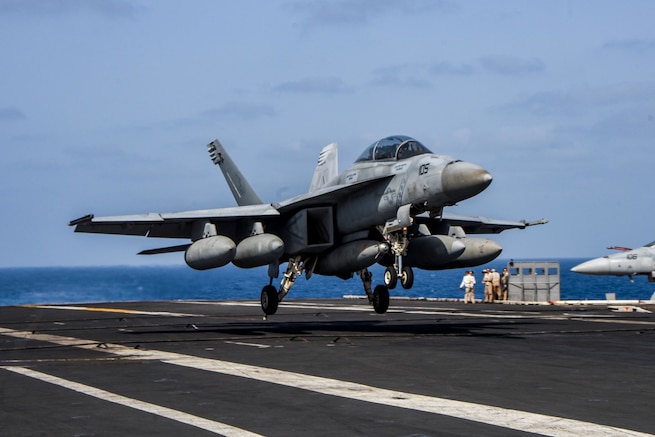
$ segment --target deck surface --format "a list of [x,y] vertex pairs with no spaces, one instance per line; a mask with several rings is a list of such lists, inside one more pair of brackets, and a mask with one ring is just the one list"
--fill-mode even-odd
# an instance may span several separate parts
[[257,301],[209,301],[123,302],[56,306],[0,307],[0,420],[3,436],[177,436],[181,435],[270,436],[386,436],[655,435],[655,361],[655,316],[650,312],[612,311],[606,306],[537,306],[392,300],[388,314],[375,314],[365,300],[289,300],[281,304],[277,314],[264,321]]

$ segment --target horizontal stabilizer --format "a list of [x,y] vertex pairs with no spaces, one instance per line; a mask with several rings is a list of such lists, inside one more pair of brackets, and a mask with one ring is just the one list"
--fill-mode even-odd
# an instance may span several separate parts
[[493,219],[480,216],[468,216],[457,214],[444,212],[441,216],[432,218],[427,214],[421,214],[415,217],[415,222],[419,224],[426,224],[432,234],[447,234],[448,227],[455,226],[460,227],[464,230],[466,234],[497,234],[505,230],[512,229],[524,229],[530,226],[540,225],[548,223],[548,219],[542,219],[528,222],[524,220],[518,221],[512,221]]
[[150,255],[167,253],[180,252],[186,251],[190,246],[190,244],[181,245],[161,248],[156,249],[144,250],[138,253],[138,255]]
[[526,227],[538,225],[546,224],[550,221],[546,219],[541,219],[528,222],[522,221],[524,222]]

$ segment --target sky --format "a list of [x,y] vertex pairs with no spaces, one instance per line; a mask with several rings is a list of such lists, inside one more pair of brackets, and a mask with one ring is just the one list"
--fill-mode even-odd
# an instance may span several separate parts
[[150,264],[183,264],[181,253],[140,257],[138,251],[182,242],[139,237],[75,234],[67,222],[91,212],[97,216],[177,211],[234,206],[235,202],[220,172],[209,160],[205,145],[218,138],[265,202],[276,202],[307,191],[321,147],[338,142],[340,170],[345,170],[374,140],[396,134],[411,135],[436,153],[476,163],[491,172],[495,180],[486,191],[451,208],[449,212],[509,220],[550,219],[548,225],[507,232],[491,237],[504,246],[503,259],[601,257],[610,245],[636,247],[655,240],[651,175],[655,163],[655,3],[650,0],[613,1],[601,0],[496,1],[414,0],[194,1],[138,0],[0,0],[0,245],[0,267]]

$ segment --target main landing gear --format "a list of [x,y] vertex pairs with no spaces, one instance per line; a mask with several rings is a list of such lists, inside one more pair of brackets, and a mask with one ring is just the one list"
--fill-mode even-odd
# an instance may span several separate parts
[[358,272],[358,273],[362,282],[370,304],[372,305],[376,313],[383,314],[388,310],[390,298],[389,297],[389,288],[384,285],[377,285],[374,290],[371,290],[372,279],[372,275],[368,269]]
[[[262,310],[265,318],[269,315],[275,314],[278,308],[279,304],[289,291],[299,274],[306,270],[305,264],[307,260],[303,260],[299,257],[289,259],[288,267],[281,282],[279,293],[272,284],[273,279],[275,275],[273,271],[276,267],[269,270],[270,281],[269,285],[264,286],[261,292],[260,301]],[[374,290],[371,289],[372,279],[372,275],[367,268],[358,272],[370,304],[373,306],[375,312],[379,314],[384,314],[388,309],[390,300],[389,293],[389,288],[385,285],[377,285]],[[313,269],[313,265],[306,274],[310,276]],[[406,282],[402,278],[401,283]],[[409,271],[411,276],[411,268]]]
[[270,283],[262,289],[260,300],[262,309],[264,313],[265,317],[269,315],[275,314],[278,308],[279,304],[288,293],[290,289],[295,282],[297,276],[301,274],[303,270],[307,270],[307,277],[311,276],[315,263],[316,259],[313,258],[314,264],[309,268],[305,265],[311,258],[303,260],[300,256],[298,256],[289,260],[286,272],[284,273],[279,292],[276,289],[272,284],[273,278],[277,277],[278,267],[277,263],[269,266],[269,271]]
[[262,289],[261,296],[261,307],[265,315],[270,315],[274,314],[277,310],[279,303],[278,295],[277,291],[275,287],[271,285],[267,285]]

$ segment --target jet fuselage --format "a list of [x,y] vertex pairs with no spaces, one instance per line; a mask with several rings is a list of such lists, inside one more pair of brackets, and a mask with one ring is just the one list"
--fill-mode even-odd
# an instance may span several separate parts
[[438,212],[443,207],[471,197],[483,191],[492,181],[491,175],[484,169],[474,164],[457,160],[452,157],[432,154],[423,154],[396,161],[381,161],[357,163],[341,174],[332,185],[353,184],[368,180],[378,179],[378,182],[367,185],[340,201],[336,214],[336,224],[338,231],[346,234],[367,229],[396,217],[399,208],[405,205],[410,205],[418,211]]

